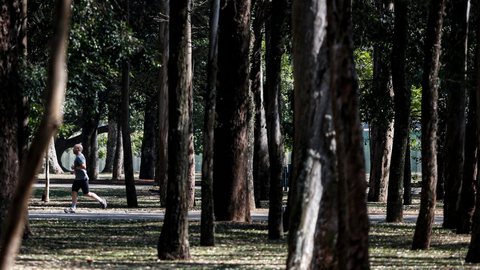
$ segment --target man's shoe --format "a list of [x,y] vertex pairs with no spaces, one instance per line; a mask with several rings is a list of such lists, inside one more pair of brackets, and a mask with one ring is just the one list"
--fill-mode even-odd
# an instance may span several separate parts
[[75,209],[71,207],[67,208],[65,208],[64,211],[66,213],[75,213]]
[[100,204],[103,209],[106,209],[107,207],[107,203],[105,199],[103,197],[100,201]]

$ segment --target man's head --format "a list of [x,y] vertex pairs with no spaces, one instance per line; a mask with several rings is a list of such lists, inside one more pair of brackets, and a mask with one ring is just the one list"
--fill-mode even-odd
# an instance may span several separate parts
[[76,154],[77,154],[83,151],[83,146],[80,144],[75,144],[73,148],[73,153]]

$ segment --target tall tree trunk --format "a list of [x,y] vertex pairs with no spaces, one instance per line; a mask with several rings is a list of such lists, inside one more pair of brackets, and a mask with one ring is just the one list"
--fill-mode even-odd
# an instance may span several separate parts
[[339,221],[339,241],[348,240],[340,244],[349,247],[340,268],[355,269],[369,269],[368,238],[369,224],[366,201],[366,194],[367,184],[366,179],[362,132],[359,114],[358,99],[358,83],[355,71],[353,56],[353,49],[351,11],[351,0],[327,0],[327,10],[329,53],[331,72],[330,88],[332,92],[332,107],[337,147],[339,187],[340,192],[344,191],[342,184],[346,187],[347,192],[341,195],[345,197],[347,207],[346,224],[342,224],[342,217]]
[[95,110],[90,106],[91,101],[84,101],[88,104],[82,109],[84,110],[82,116],[84,119],[82,130],[82,138],[83,152],[85,156],[87,164],[87,172],[89,179],[97,179],[98,175],[97,165],[98,157],[98,149],[97,132],[98,122],[96,119],[97,117],[92,115],[91,110]]
[[431,234],[434,219],[436,199],[437,163],[436,162],[436,137],[438,117],[437,109],[438,89],[438,73],[440,65],[439,60],[441,52],[441,40],[445,0],[432,0],[430,4],[426,34],[424,61],[424,68],[422,82],[422,120],[421,118],[422,132],[421,140],[422,148],[422,183],[421,198],[419,216],[418,216],[413,240],[412,249],[429,249]]
[[470,90],[469,98],[468,121],[466,127],[465,152],[464,172],[462,181],[460,198],[458,210],[457,234],[466,234],[470,233],[472,224],[472,219],[475,207],[475,198],[478,156],[477,158],[478,141],[476,118],[477,118],[476,107],[476,93],[474,89]]
[[165,219],[158,243],[158,255],[160,259],[186,259],[190,257],[188,237],[188,200],[187,196],[188,186],[188,176],[189,166],[188,155],[190,131],[190,117],[189,94],[192,90],[192,70],[190,26],[191,0],[186,0],[170,2],[170,53],[168,65],[169,105],[170,103],[169,118],[168,161],[169,159],[167,201]]
[[[477,189],[476,196],[475,209],[473,217],[473,221],[471,238],[469,247],[468,252],[466,256],[466,262],[476,263],[480,263],[480,193]],[[476,41],[477,45],[476,50],[476,61],[475,65],[476,71],[476,83],[475,87],[476,97],[476,108],[477,112],[480,112],[480,45],[480,6],[477,0],[473,4],[474,9],[473,13],[476,19]],[[476,121],[477,127],[480,127],[480,113],[477,113]],[[477,185],[480,178],[480,174],[477,174]],[[476,161],[480,163],[480,158]],[[477,166],[480,166],[478,163]]]
[[113,168],[116,149],[117,141],[117,124],[116,120],[114,120],[112,116],[110,116],[108,122],[107,148],[106,152],[106,156],[105,165],[103,170],[102,173],[111,173],[113,172]]
[[334,179],[331,175],[323,174],[322,169],[324,164],[328,166],[330,161],[328,153],[332,137],[327,137],[331,108],[331,95],[329,91],[329,80],[327,46],[327,30],[326,26],[327,2],[314,0],[306,1],[295,0],[293,4],[292,24],[293,38],[293,61],[295,112],[295,132],[293,152],[293,168],[292,183],[289,196],[290,216],[289,229],[287,269],[309,269],[317,259],[319,251],[315,249],[315,234],[322,198],[323,184]]
[[265,112],[263,94],[264,90],[263,85],[262,54],[262,45],[263,35],[262,31],[265,20],[265,4],[263,0],[256,0],[253,6],[254,14],[254,19],[252,23],[254,41],[252,52],[250,76],[252,82],[251,89],[254,96],[255,115],[254,128],[254,145],[253,170],[255,197],[255,202],[257,207],[261,207],[260,201],[268,199],[270,180],[270,169],[268,151],[268,143],[266,125]]
[[410,137],[408,137],[407,140],[407,146],[405,159],[404,174],[404,178],[403,182],[404,186],[403,203],[405,205],[411,205],[412,203],[412,182],[411,163],[410,159],[411,155],[411,150]]
[[160,198],[160,205],[165,207],[166,203],[167,185],[168,174],[167,170],[168,166],[168,89],[168,77],[167,70],[168,72],[169,42],[169,0],[160,0],[160,7],[161,21],[159,35],[159,48],[161,55],[161,65],[159,77],[158,96],[158,132],[156,166],[155,181],[159,184]]
[[112,175],[112,180],[119,180],[123,171],[123,166],[124,162],[123,161],[124,157],[123,148],[123,143],[122,136],[121,125],[120,122],[117,126],[116,145],[116,149],[114,159]]
[[443,228],[455,229],[457,227],[459,194],[463,177],[466,116],[465,112],[466,106],[466,92],[465,87],[467,42],[468,10],[469,0],[450,0],[452,6],[451,11],[451,35],[447,40],[448,44],[445,63],[445,85],[448,92],[447,109],[447,120],[445,152],[445,187],[444,210],[444,217]]
[[218,75],[216,109],[218,124],[215,130],[214,163],[214,202],[216,220],[223,220],[243,222],[251,220],[248,202],[247,173],[247,132],[248,126],[247,117],[249,105],[248,95],[249,89],[249,70],[250,10],[250,0],[240,1],[230,1],[222,0],[219,20]]
[[[47,90],[45,111],[36,135],[33,140],[29,151],[20,171],[18,184],[15,188],[15,196],[9,198],[11,202],[8,212],[8,219],[2,221],[2,225],[0,249],[0,269],[12,269],[20,247],[22,234],[25,227],[26,214],[33,184],[36,178],[36,174],[41,165],[42,160],[51,138],[56,132],[62,121],[62,111],[67,78],[67,74],[65,70],[68,30],[71,2],[67,0],[57,2],[53,35],[51,59],[48,66]],[[5,79],[5,75],[14,75],[16,67],[16,49],[12,47],[11,33],[14,41],[16,34],[16,28],[4,28],[4,31],[8,29],[0,39],[1,47],[11,50],[2,54],[0,63],[12,65],[6,68],[3,66],[0,75],[0,94],[6,94],[2,100],[8,102],[8,95],[15,97],[17,92],[15,88]],[[11,5],[3,4],[2,19],[6,26],[16,27],[18,23],[18,12],[26,2],[17,3],[14,10]],[[17,125],[16,111],[12,110],[11,122],[1,120],[4,125],[2,129],[6,133],[12,131],[7,124],[13,123],[12,127]],[[17,141],[10,141],[8,136],[2,137],[4,141],[3,145],[7,142],[12,142],[10,147],[17,148]],[[10,155],[12,159],[18,159],[17,152],[4,152]],[[10,174],[15,174],[13,180],[17,178],[17,170],[14,166]],[[12,76],[13,82],[18,83],[18,77]],[[2,116],[8,116],[8,112],[2,111]],[[10,176],[1,170],[2,176]],[[13,102],[13,109],[19,103]],[[0,163],[9,165],[7,161]],[[12,92],[4,93],[5,89]],[[5,108],[3,102],[0,107]],[[6,19],[3,16],[12,16]],[[4,181],[10,179],[0,178]],[[12,0],[9,4],[14,4]]]
[[64,173],[64,172],[58,163],[58,159],[56,154],[54,142],[55,142],[54,137],[52,137],[49,144],[47,153],[48,155],[49,164],[51,173],[56,174],[60,174]]
[[286,12],[288,4],[285,0],[278,0],[272,2],[270,25],[269,26],[270,30],[269,41],[267,45],[268,54],[266,66],[266,81],[267,88],[264,94],[265,98],[265,106],[267,129],[268,144],[270,167],[270,188],[269,205],[268,228],[268,235],[269,239],[278,239],[282,237],[283,228],[282,215],[282,202],[283,196],[282,183],[283,179],[284,153],[283,136],[281,128],[281,114],[280,110],[281,104],[281,75],[282,59],[285,44]]
[[220,4],[220,0],[211,0],[210,21],[209,52],[207,66],[207,85],[204,122],[203,160],[202,165],[202,181],[201,192],[202,196],[201,215],[201,227],[200,244],[203,246],[214,246],[215,242],[215,237],[213,196],[213,164],[215,113],[215,104],[217,73],[218,41],[218,27]]
[[125,184],[126,188],[127,206],[130,207],[138,207],[137,197],[134,179],[133,162],[133,158],[131,140],[130,134],[129,113],[129,81],[130,65],[128,61],[124,59],[122,70],[122,121],[121,119],[122,126],[121,128],[123,145],[124,161]]
[[156,146],[155,144],[156,140],[156,126],[158,113],[157,112],[157,100],[156,96],[152,97],[149,97],[146,103],[145,109],[144,126],[144,131],[141,149],[141,163],[139,177],[141,179],[154,179],[155,175],[155,168]]
[[[194,141],[193,122],[191,121],[189,140],[188,157],[189,164],[188,183],[188,207],[192,209],[195,205],[195,158]],[[192,115],[193,111],[193,109],[190,110],[190,115]],[[191,107],[192,104],[188,105]],[[189,99],[192,100],[192,98]]]
[[254,124],[255,126],[254,98],[253,93],[250,88],[249,93],[249,107],[247,117],[248,121],[247,134],[247,142],[248,140],[247,147],[247,203],[250,211],[256,210],[255,200],[254,187],[253,170],[254,148]]
[[394,125],[394,133],[390,172],[387,201],[387,205],[386,222],[403,222],[403,186],[405,166],[405,160],[410,123],[410,113],[411,95],[409,87],[406,84],[406,54],[408,34],[408,0],[395,0],[394,16],[395,14],[393,44],[391,60],[392,62],[392,78],[394,93],[394,112],[395,116]]

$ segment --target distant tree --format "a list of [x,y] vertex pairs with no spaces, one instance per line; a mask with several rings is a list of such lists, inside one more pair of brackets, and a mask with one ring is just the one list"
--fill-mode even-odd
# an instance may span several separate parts
[[215,130],[214,163],[214,204],[216,220],[225,220],[242,222],[251,221],[248,198],[247,177],[247,151],[248,135],[247,128],[248,124],[247,117],[249,106],[249,59],[250,33],[250,0],[240,1],[230,1],[222,0],[219,20],[218,63],[218,74],[216,106],[217,124]]
[[141,149],[141,160],[139,178],[142,179],[155,179],[155,168],[156,146],[156,127],[158,112],[157,113],[158,103],[158,97],[155,95],[147,97],[146,101],[144,119],[144,130]]
[[425,48],[424,69],[422,85],[422,117],[421,121],[422,129],[421,141],[422,145],[422,184],[420,209],[416,224],[412,247],[412,249],[428,249],[430,245],[431,233],[434,220],[436,197],[437,172],[436,153],[436,137],[438,117],[437,107],[438,93],[438,72],[440,67],[441,41],[445,1],[443,0],[432,0],[430,3],[427,28],[426,33]]
[[358,103],[358,84],[353,57],[352,22],[352,4],[350,0],[327,0],[327,34],[331,80],[330,84],[337,151],[339,193],[339,254],[344,254],[345,258],[338,261],[340,269],[369,269],[368,236],[369,224],[366,201],[366,191],[367,187],[362,133]]
[[443,228],[456,229],[459,217],[458,210],[459,194],[463,175],[465,152],[466,104],[466,67],[467,39],[469,0],[453,0],[446,3],[451,6],[448,16],[450,16],[451,28],[450,34],[446,40],[445,67],[445,87],[448,93],[447,102],[447,118],[445,150],[445,184],[444,215]]
[[394,109],[395,113],[394,124],[394,133],[389,182],[388,185],[387,207],[386,222],[403,222],[403,185],[405,168],[406,152],[409,137],[411,96],[411,91],[406,80],[406,59],[408,32],[408,0],[394,0],[394,12],[395,16],[393,44],[391,59],[393,88],[394,92]]
[[168,186],[165,218],[158,244],[158,258],[163,259],[188,259],[190,255],[188,237],[188,200],[187,196],[188,186],[188,174],[189,166],[188,155],[191,117],[189,107],[189,93],[192,87],[192,66],[190,36],[190,28],[191,0],[186,0],[170,2],[170,25],[169,44],[170,52],[168,65],[169,107],[169,124],[168,157],[169,162],[168,175]]

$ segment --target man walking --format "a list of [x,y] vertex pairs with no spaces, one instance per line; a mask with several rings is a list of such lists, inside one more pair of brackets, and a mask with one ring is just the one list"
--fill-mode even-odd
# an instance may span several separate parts
[[105,199],[100,197],[96,194],[89,191],[89,185],[88,180],[89,180],[86,169],[86,160],[83,154],[82,155],[83,147],[80,143],[73,146],[73,152],[76,156],[74,163],[71,168],[74,170],[75,175],[75,179],[72,186],[72,190],[71,194],[72,198],[72,202],[71,207],[64,209],[65,213],[75,213],[78,195],[78,190],[82,189],[83,194],[94,199],[98,201],[103,209],[107,208],[107,203]]

